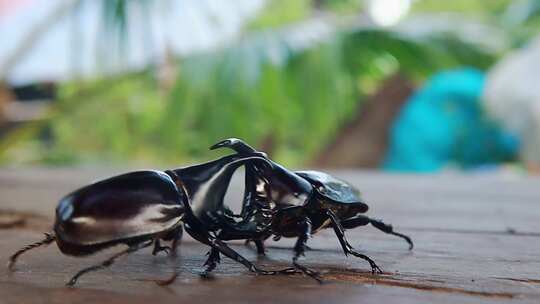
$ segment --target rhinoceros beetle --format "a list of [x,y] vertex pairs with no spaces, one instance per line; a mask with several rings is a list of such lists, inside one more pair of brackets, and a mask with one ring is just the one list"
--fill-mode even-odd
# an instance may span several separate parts
[[[81,188],[62,198],[57,207],[53,233],[46,233],[43,240],[23,247],[10,257],[8,268],[12,269],[18,257],[29,250],[55,242],[62,253],[75,256],[89,255],[106,248],[119,244],[126,244],[128,248],[114,255],[100,264],[83,269],[74,275],[67,285],[71,286],[75,284],[80,276],[86,273],[111,266],[117,258],[150,246],[154,244],[153,254],[170,250],[170,256],[174,258],[179,239],[182,234],[182,222],[185,229],[192,237],[245,266],[251,271],[260,274],[290,273],[290,269],[275,271],[267,271],[257,267],[210,233],[204,223],[204,215],[200,211],[215,206],[223,206],[223,200],[233,173],[239,166],[261,162],[268,163],[267,159],[261,158],[259,152],[249,155],[231,155],[212,161],[198,165],[164,171],[149,170],[133,172],[112,177]],[[155,280],[159,284],[167,284],[173,282],[177,275],[175,271],[169,280]],[[172,241],[172,248],[159,245],[161,240]]]
[[[281,237],[298,237],[297,241],[294,247],[293,265],[306,274],[319,280],[318,273],[298,264],[297,259],[303,255],[306,249],[306,243],[311,234],[315,233],[322,229],[332,227],[340,243],[345,255],[350,254],[363,259],[370,263],[372,273],[383,272],[372,259],[365,255],[356,251],[345,238],[345,229],[349,229],[370,224],[381,231],[403,238],[409,245],[409,249],[413,249],[413,241],[407,236],[394,231],[392,226],[364,215],[368,210],[368,205],[362,201],[359,191],[353,186],[326,173],[315,171],[291,171],[268,159],[272,166],[262,165],[253,163],[245,165],[245,179],[246,186],[241,214],[237,216],[242,219],[235,223],[230,223],[217,237],[221,239],[246,239],[254,241],[260,254],[264,253],[264,240],[273,234],[276,241]],[[231,138],[215,144],[211,149],[226,147],[231,148],[241,155],[265,154],[256,150],[239,139]],[[220,255],[216,249],[211,249],[215,254]]]

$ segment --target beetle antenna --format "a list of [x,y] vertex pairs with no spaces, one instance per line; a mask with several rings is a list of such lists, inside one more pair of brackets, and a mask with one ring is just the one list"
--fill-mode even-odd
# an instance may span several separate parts
[[55,233],[43,233],[45,234],[45,238],[44,239],[34,243],[25,246],[17,251],[9,258],[8,267],[9,270],[12,271],[15,263],[20,255],[28,251],[41,246],[50,244],[56,240],[56,235],[53,234]]

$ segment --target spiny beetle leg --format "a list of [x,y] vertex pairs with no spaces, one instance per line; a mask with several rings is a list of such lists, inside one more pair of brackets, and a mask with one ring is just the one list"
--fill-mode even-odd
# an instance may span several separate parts
[[210,273],[211,272],[216,268],[217,264],[219,264],[221,260],[220,259],[220,251],[215,248],[211,248],[207,255],[208,255],[208,258],[204,264],[206,267],[204,271],[200,274],[203,277],[208,278]]
[[300,237],[298,238],[296,243],[294,247],[295,256],[293,258],[293,264],[295,268],[299,270],[306,275],[316,280],[317,282],[322,283],[322,280],[319,273],[304,266],[299,264],[297,261],[300,256],[303,256],[306,249],[306,243],[309,238],[311,234],[312,226],[310,219],[306,217],[299,224],[299,228],[301,231]]
[[322,285],[323,281],[321,277],[319,272],[315,271],[304,266],[298,263],[297,264],[298,257],[294,257],[293,260],[293,265],[295,266],[294,268],[299,270],[304,274],[312,278]]
[[337,218],[337,217],[331,210],[327,210],[327,214],[330,220],[335,233],[342,247],[345,254],[351,254],[357,257],[361,258],[365,260],[369,263],[371,268],[372,274],[379,273],[383,273],[379,266],[375,263],[372,259],[365,255],[357,252],[347,241],[344,233],[344,229]]
[[412,242],[411,238],[405,235],[394,231],[392,225],[387,224],[379,220],[371,219],[370,217],[370,222],[373,226],[382,231],[388,234],[394,235],[404,239],[409,245],[409,250],[412,250],[414,246],[413,242]]
[[19,256],[28,251],[36,248],[42,246],[47,245],[55,241],[56,240],[56,236],[52,233],[45,233],[45,237],[44,239],[34,243],[25,246],[17,251],[12,255],[11,255],[9,259],[8,266],[7,266],[9,271],[13,271],[14,270],[14,266]]
[[286,274],[290,273],[287,269],[275,271],[269,271],[262,269],[260,269],[252,263],[243,257],[219,239],[213,238],[209,238],[210,244],[213,248],[217,249],[221,253],[230,258],[242,264],[248,268],[252,272],[258,275],[267,275]]
[[341,221],[342,226],[346,229],[350,229],[370,224],[379,230],[385,233],[397,236],[405,240],[409,245],[409,250],[413,249],[414,245],[410,237],[408,236],[394,231],[392,225],[384,223],[382,220],[373,219],[367,216],[363,215],[358,215]]
[[371,268],[372,274],[376,274],[377,273],[382,274],[383,272],[380,268],[371,258],[366,255],[359,253],[356,251],[351,247],[349,250],[349,253],[357,257],[361,258],[365,260],[369,263]]
[[66,285],[71,287],[74,286],[79,278],[86,273],[102,269],[109,267],[120,257],[124,256],[139,250],[150,246],[153,244],[153,240],[146,242],[137,244],[117,253],[101,263],[101,264],[96,265],[85,268],[76,273]]
[[156,256],[157,254],[161,252],[165,252],[166,254],[170,254],[168,253],[172,252],[172,248],[168,246],[161,246],[159,238],[154,241],[154,247],[152,253],[152,255]]
[[267,275],[288,274],[292,273],[289,268],[281,270],[273,271],[269,271],[262,269],[260,269],[248,260],[239,254],[222,241],[207,234],[206,235],[207,239],[205,243],[218,250],[222,254],[242,264],[248,268],[252,272],[258,275]]
[[177,256],[178,248],[181,242],[181,241],[183,234],[183,229],[180,225],[171,243],[171,248],[170,256],[175,257]]
[[265,251],[264,241],[262,240],[255,240],[247,239],[244,244],[249,247],[250,247],[250,243],[252,242],[255,244],[258,256],[259,255],[265,255]]

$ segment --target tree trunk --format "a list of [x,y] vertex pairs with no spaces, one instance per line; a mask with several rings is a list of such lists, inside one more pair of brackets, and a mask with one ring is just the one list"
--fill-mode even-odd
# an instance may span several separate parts
[[400,74],[396,74],[385,81],[379,90],[371,97],[358,109],[356,117],[342,128],[337,134],[334,141],[329,144],[315,159],[313,165],[318,167],[335,168],[354,168],[358,167],[371,168],[375,168],[379,166],[386,152],[389,133],[395,118],[408,97],[413,91],[413,85]]

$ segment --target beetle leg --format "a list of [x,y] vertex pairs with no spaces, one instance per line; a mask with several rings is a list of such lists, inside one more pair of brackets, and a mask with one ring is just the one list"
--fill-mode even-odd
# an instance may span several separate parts
[[327,210],[327,214],[330,220],[335,233],[344,251],[345,255],[350,254],[363,259],[369,262],[373,275],[377,272],[382,273],[382,271],[376,263],[369,257],[356,251],[348,242],[346,239],[343,226],[340,223],[336,215],[331,210]]
[[246,267],[252,272],[263,275],[288,274],[294,273],[294,268],[287,268],[282,270],[274,271],[268,271],[260,269],[248,260],[231,248],[225,243],[219,239],[214,236],[210,235],[200,224],[196,222],[196,219],[190,219],[196,223],[185,223],[184,226],[186,230],[192,237],[200,242],[218,250],[219,252],[235,261],[240,263]]
[[247,239],[244,244],[249,247],[251,242],[252,242],[255,244],[258,256],[259,255],[265,255],[265,249],[264,240],[256,239]]
[[265,255],[264,239],[261,238],[260,233],[253,229],[253,227],[240,225],[230,225],[224,222],[221,227],[223,228],[217,236],[220,240],[235,240],[244,239],[246,240],[244,244],[249,247],[250,242],[254,242],[256,246],[257,252],[260,255]]
[[41,246],[50,244],[56,240],[56,236],[52,233],[45,233],[45,238],[42,240],[25,246],[17,251],[11,256],[10,256],[8,264],[8,270],[13,271],[14,266],[19,256],[28,251]]
[[250,271],[255,273],[259,275],[267,275],[288,274],[292,274],[296,272],[294,268],[286,268],[281,270],[273,271],[264,270],[259,268],[248,260],[243,257],[231,248],[226,244],[220,240],[215,238],[209,238],[210,246],[217,249],[221,253],[230,258],[242,264],[247,267]]
[[211,248],[207,255],[208,255],[208,258],[204,264],[206,268],[201,274],[202,277],[208,277],[210,272],[214,270],[219,263],[221,262],[219,250],[215,248]]
[[373,219],[368,217],[364,215],[357,215],[353,217],[342,221],[341,222],[342,226],[347,229],[365,225],[370,224],[381,231],[385,232],[385,233],[397,236],[405,240],[409,245],[409,250],[413,249],[414,245],[410,237],[406,235],[393,231],[392,225],[384,223],[382,220]]
[[177,228],[177,232],[174,237],[171,243],[171,250],[170,255],[174,257],[175,256],[177,255],[178,248],[180,244],[183,234],[183,230],[182,226],[180,226]]
[[254,244],[255,243],[258,255],[265,255],[265,248],[264,241],[262,240],[254,240]]
[[160,241],[159,239],[155,239],[154,242],[154,247],[152,253],[152,255],[156,256],[158,253],[163,251],[167,254],[170,254],[168,253],[172,252],[172,248],[168,246],[161,246]]
[[[178,247],[183,234],[183,230],[182,226],[179,226],[173,230],[170,235],[168,235],[165,237],[159,237],[154,240],[154,247],[152,251],[152,255],[156,256],[158,254],[163,251],[171,257],[175,257],[177,254]],[[170,246],[161,246],[161,240],[166,241],[171,241]]]
[[151,240],[146,242],[141,243],[131,246],[126,249],[115,254],[108,259],[104,261],[100,264],[88,267],[83,269],[76,273],[66,285],[69,286],[74,286],[79,278],[81,276],[89,272],[95,271],[109,267],[120,257],[124,256],[144,248],[148,247],[152,245],[154,241]]
[[[168,256],[173,262],[176,260],[177,256],[177,249],[183,233],[183,229],[180,225],[175,231],[171,244],[170,251],[168,255]],[[177,278],[179,274],[175,267],[172,275],[169,278],[165,279],[156,279],[150,280],[160,286],[164,286],[172,284]],[[156,241],[158,241],[159,242],[157,238]]]
[[309,218],[305,218],[300,224],[301,226],[302,232],[296,243],[294,247],[295,256],[293,258],[293,263],[294,267],[298,269],[306,275],[311,277],[320,283],[323,283],[318,272],[310,269],[302,265],[297,262],[300,256],[303,256],[306,248],[306,243],[311,235],[312,226],[311,222]]
[[231,248],[226,244],[220,240],[213,238],[210,241],[211,246],[228,257],[246,266],[249,270],[258,274],[273,274],[276,272],[269,271],[265,271],[258,268],[252,263],[243,257]]

